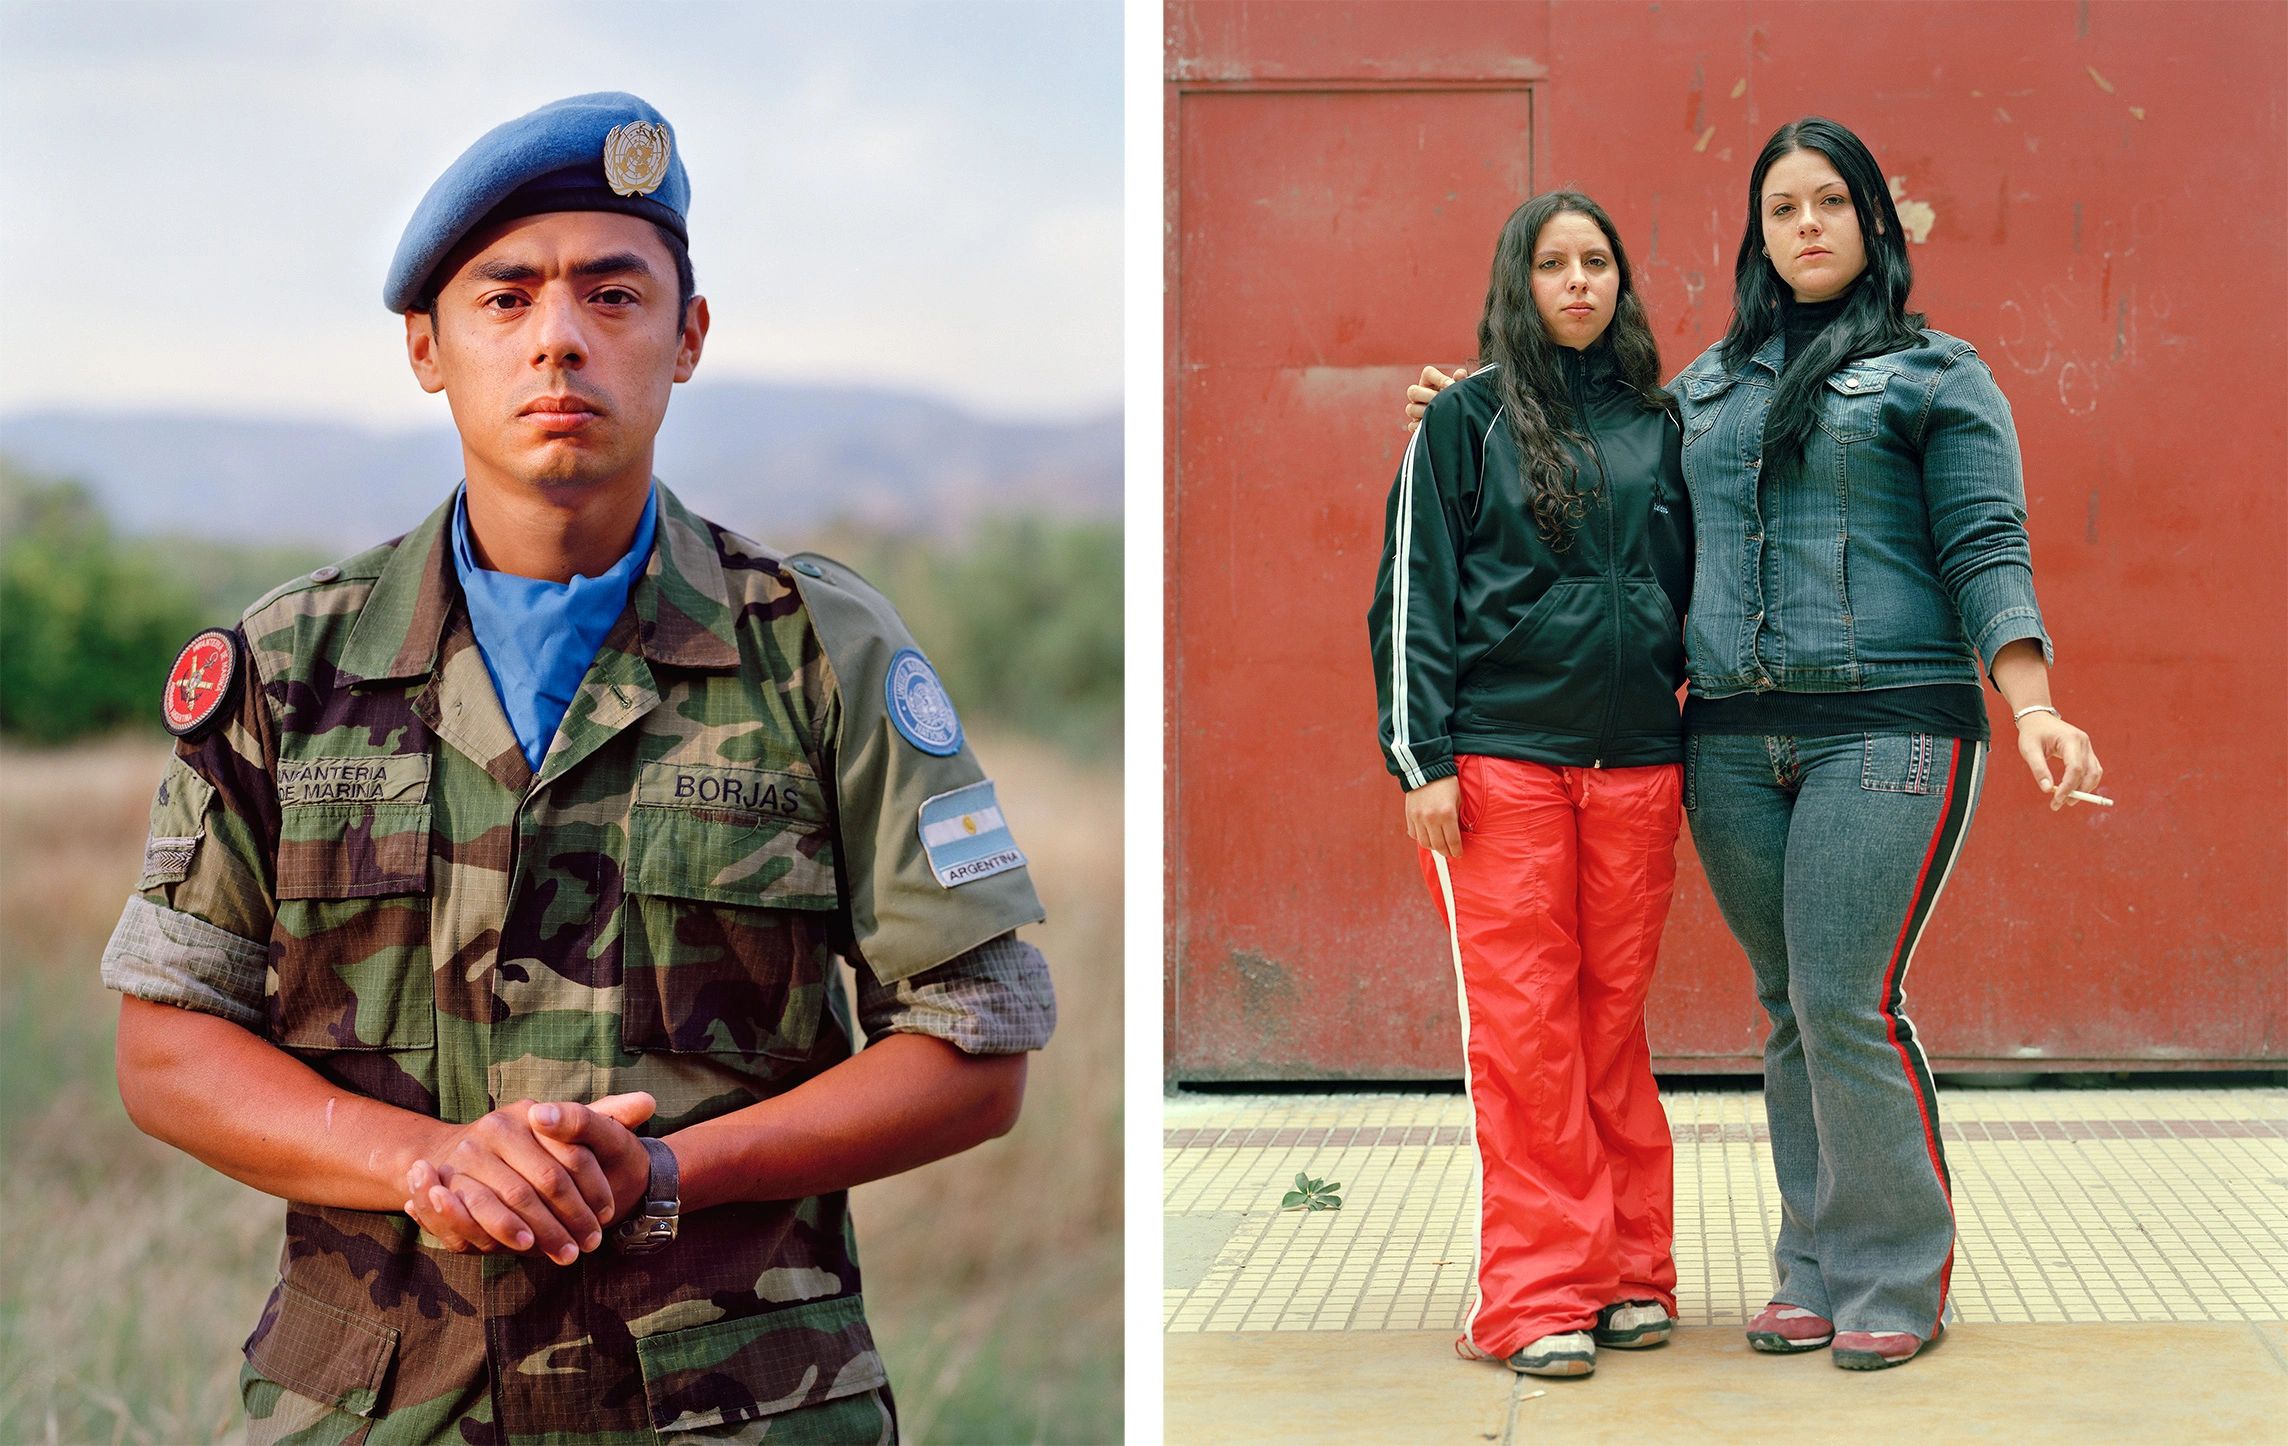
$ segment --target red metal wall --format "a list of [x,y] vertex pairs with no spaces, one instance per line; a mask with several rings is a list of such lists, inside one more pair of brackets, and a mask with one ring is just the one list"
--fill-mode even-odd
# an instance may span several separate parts
[[[2276,4],[1175,3],[1166,8],[1167,1064],[1175,1079],[1388,1079],[1455,1075],[1460,1054],[1450,963],[1378,754],[1365,628],[1386,494],[1401,452],[1400,393],[1419,366],[1468,356],[1499,222],[1533,189],[1577,184],[1608,207],[1633,255],[1670,375],[1723,332],[1750,162],[1772,128],[1807,112],[1840,118],[1871,143],[1915,229],[1916,306],[1981,349],[2013,404],[2025,458],[2037,583],[2058,649],[2057,698],[2096,741],[2120,808],[2049,815],[2014,756],[2006,713],[1978,824],[1914,969],[1911,1008],[1940,1068],[2224,1065],[2288,1059],[2288,209],[2288,9]],[[1648,1021],[1661,1069],[1753,1069],[1763,1035],[1744,960],[1724,929],[1685,841],[1687,861]]]

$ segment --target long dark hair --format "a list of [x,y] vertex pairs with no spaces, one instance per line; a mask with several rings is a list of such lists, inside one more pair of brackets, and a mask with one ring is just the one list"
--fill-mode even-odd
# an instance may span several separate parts
[[1578,465],[1566,442],[1587,446],[1571,406],[1559,356],[1564,348],[1549,336],[1532,295],[1533,256],[1542,230],[1557,215],[1569,212],[1585,216],[1603,232],[1619,276],[1613,317],[1595,346],[1611,346],[1620,378],[1652,409],[1673,410],[1673,400],[1660,388],[1658,348],[1635,287],[1631,267],[1612,220],[1596,202],[1578,191],[1560,190],[1537,195],[1517,208],[1505,223],[1499,239],[1478,332],[1478,362],[1499,364],[1495,380],[1509,429],[1524,466],[1528,502],[1540,534],[1560,551],[1570,544],[1570,528],[1595,490],[1577,486]]
[[1745,231],[1735,263],[1735,312],[1721,347],[1725,365],[1736,367],[1754,355],[1783,325],[1793,292],[1764,253],[1761,186],[1773,164],[1793,151],[1812,150],[1824,156],[1844,180],[1855,209],[1867,266],[1849,289],[1841,313],[1788,362],[1779,379],[1764,436],[1767,462],[1799,456],[1816,424],[1816,398],[1827,376],[1846,361],[1917,345],[1923,316],[1904,311],[1913,280],[1905,233],[1880,168],[1866,145],[1842,124],[1814,115],[1783,125],[1768,139],[1750,174]]

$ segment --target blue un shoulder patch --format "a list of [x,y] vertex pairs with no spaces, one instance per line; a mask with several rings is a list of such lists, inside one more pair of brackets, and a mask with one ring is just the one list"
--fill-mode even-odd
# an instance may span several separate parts
[[927,753],[940,757],[958,754],[963,744],[963,730],[953,705],[930,663],[917,649],[904,648],[893,657],[885,679],[886,704],[893,726],[910,744]]

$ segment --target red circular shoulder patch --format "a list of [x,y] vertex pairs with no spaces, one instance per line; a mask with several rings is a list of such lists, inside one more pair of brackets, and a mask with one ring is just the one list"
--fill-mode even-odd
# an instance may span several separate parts
[[181,650],[170,672],[162,699],[162,720],[167,732],[183,738],[205,726],[224,708],[236,681],[239,665],[236,635],[223,629],[208,629],[193,637]]

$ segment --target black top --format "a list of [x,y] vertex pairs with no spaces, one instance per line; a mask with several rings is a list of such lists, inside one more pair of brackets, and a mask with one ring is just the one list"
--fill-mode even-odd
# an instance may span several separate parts
[[1990,737],[1982,688],[1970,684],[1943,683],[1862,691],[1829,693],[1776,692],[1740,694],[1716,699],[1687,696],[1683,716],[1686,732],[1703,734],[1812,737],[1857,733],[1924,733],[1984,742]]
[[1530,509],[1528,472],[1507,423],[1497,368],[1490,365],[1439,393],[1402,462],[1386,514],[1387,536],[1369,622],[1384,746],[1391,772],[1409,789],[1454,772],[1457,755],[1478,754],[1564,766],[1617,768],[1675,763],[1683,756],[1676,691],[1685,676],[1680,620],[1690,596],[1693,543],[1677,421],[1626,385],[1607,337],[1584,351],[1560,350],[1554,371],[1578,439],[1566,447],[1585,496],[1560,547],[1542,533]]
[[[1716,699],[1688,696],[1682,718],[1686,732],[1707,734],[1818,737],[1858,733],[1926,733],[1985,742],[1990,737],[1982,688],[1974,684],[1949,683],[1836,693],[1775,692],[1742,694]],[[1791,360],[1843,311],[1851,293],[1848,289],[1837,297],[1814,303],[1783,302],[1784,357]]]
[[1788,301],[1783,304],[1783,366],[1840,314],[1849,299],[1850,289],[1826,301],[1807,303]]

